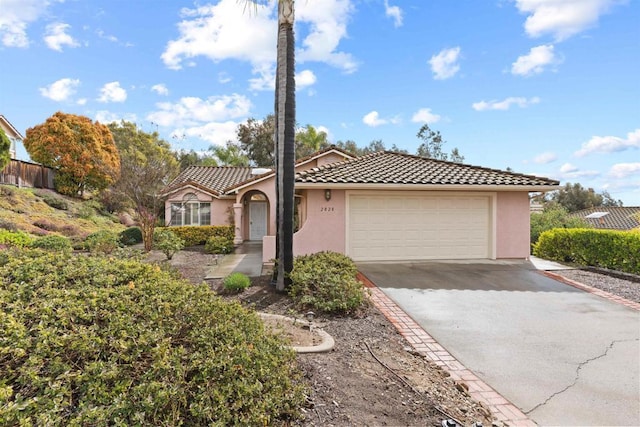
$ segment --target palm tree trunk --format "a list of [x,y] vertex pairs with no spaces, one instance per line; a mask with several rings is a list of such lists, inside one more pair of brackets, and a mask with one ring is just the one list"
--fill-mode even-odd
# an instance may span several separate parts
[[277,232],[276,241],[278,262],[277,266],[276,289],[283,292],[290,282],[288,276],[293,268],[293,235],[295,160],[295,86],[294,35],[293,27],[294,21],[294,0],[279,0],[276,84],[276,177],[277,205]]

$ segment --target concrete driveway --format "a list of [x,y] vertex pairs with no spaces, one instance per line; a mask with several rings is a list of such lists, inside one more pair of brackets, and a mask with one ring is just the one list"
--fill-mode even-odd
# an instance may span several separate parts
[[466,367],[508,399],[540,425],[640,425],[640,314],[634,310],[579,290],[543,276],[528,261],[450,261],[411,263],[361,263],[357,265],[363,273]]

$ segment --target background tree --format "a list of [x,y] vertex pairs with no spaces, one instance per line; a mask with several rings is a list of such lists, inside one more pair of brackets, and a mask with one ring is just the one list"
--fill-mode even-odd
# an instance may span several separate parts
[[209,150],[217,161],[218,164],[225,166],[249,166],[250,162],[249,158],[242,150],[240,145],[231,141],[228,141],[224,147],[220,146],[211,146]]
[[145,250],[148,251],[152,249],[154,228],[163,205],[157,194],[164,187],[178,174],[179,166],[169,143],[159,138],[158,132],[147,133],[137,128],[136,124],[124,121],[118,123],[111,123],[109,126],[121,157],[121,173],[120,178],[113,187],[113,191],[129,202],[129,206],[135,209],[136,216],[141,228]]
[[0,128],[0,171],[2,171],[11,160],[10,151],[11,145],[11,141],[6,134],[2,128]]
[[591,225],[585,220],[581,218],[573,216],[562,206],[555,204],[550,204],[544,208],[543,212],[539,213],[535,212],[531,213],[530,226],[530,237],[532,245],[536,243],[541,233],[554,228],[591,228]]
[[26,149],[33,160],[49,167],[56,169],[55,185],[58,192],[72,196],[83,195],[86,190],[102,190],[117,180],[120,172],[120,158],[110,130],[104,125],[97,122],[93,122],[87,117],[57,112],[43,123],[32,128],[27,129],[24,144]]
[[416,153],[418,156],[447,161],[447,160],[460,163],[464,161],[464,157],[459,152],[457,148],[454,148],[450,156],[443,151],[443,145],[447,142],[443,140],[439,131],[434,131],[426,124],[424,124],[417,133],[417,137],[423,141],[417,149]]
[[596,193],[593,188],[585,188],[579,183],[567,183],[561,188],[553,192],[549,193],[545,196],[545,203],[551,202],[556,203],[563,207],[569,212],[573,212],[594,207],[603,206],[622,206],[622,201],[613,199],[608,192]]
[[180,167],[180,172],[190,166],[217,166],[218,164],[217,160],[213,156],[205,154],[201,154],[192,149],[191,151],[182,150],[174,152],[174,154],[178,162]]
[[275,164],[274,151],[275,115],[269,114],[261,121],[251,118],[245,123],[238,125],[237,132],[237,136],[241,149],[248,157],[252,165],[260,167],[273,167]]
[[308,124],[303,128],[299,129],[296,134],[296,158],[299,159],[310,155],[318,151],[326,148],[330,146],[327,137],[327,133],[323,131],[319,131],[313,126]]

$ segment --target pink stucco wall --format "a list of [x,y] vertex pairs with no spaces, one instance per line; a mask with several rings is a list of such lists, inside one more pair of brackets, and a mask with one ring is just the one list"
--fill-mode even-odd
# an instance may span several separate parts
[[[324,190],[306,190],[303,203],[306,203],[307,215],[305,223],[294,235],[293,246],[294,256],[303,255],[323,251],[345,252],[345,245],[346,231],[345,226],[346,210],[345,190],[332,190],[331,200],[325,201]],[[275,258],[275,236],[266,236],[263,240],[263,263]]]
[[[216,199],[210,195],[193,188],[186,188],[171,195],[165,202],[165,218],[167,222],[170,221],[171,215],[171,203],[181,203],[185,194],[190,193],[194,193],[200,202],[211,202],[211,221],[212,225],[228,225],[230,215],[228,209],[232,207],[234,200],[232,199]],[[168,224],[172,226],[176,224]]]
[[530,254],[530,213],[528,193],[524,192],[497,192],[496,215],[496,258],[528,258]]

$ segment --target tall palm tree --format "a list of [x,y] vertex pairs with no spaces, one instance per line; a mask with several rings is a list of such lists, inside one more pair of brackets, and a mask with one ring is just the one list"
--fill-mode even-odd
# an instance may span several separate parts
[[[284,291],[289,283],[288,274],[293,270],[294,191],[295,171],[295,126],[296,122],[295,101],[294,25],[294,0],[278,0],[278,25],[275,100],[274,110],[276,119],[274,136],[275,144],[276,188],[277,197],[276,206],[276,245],[277,267],[273,274],[277,290]],[[255,4],[263,3],[265,0],[247,0]]]
[[296,121],[295,98],[294,27],[294,0],[278,0],[278,25],[275,105],[276,125],[275,129],[276,157],[277,226],[276,247],[278,260],[276,272],[276,289],[282,291],[289,285],[288,275],[293,268],[294,192],[295,170],[295,127]]

